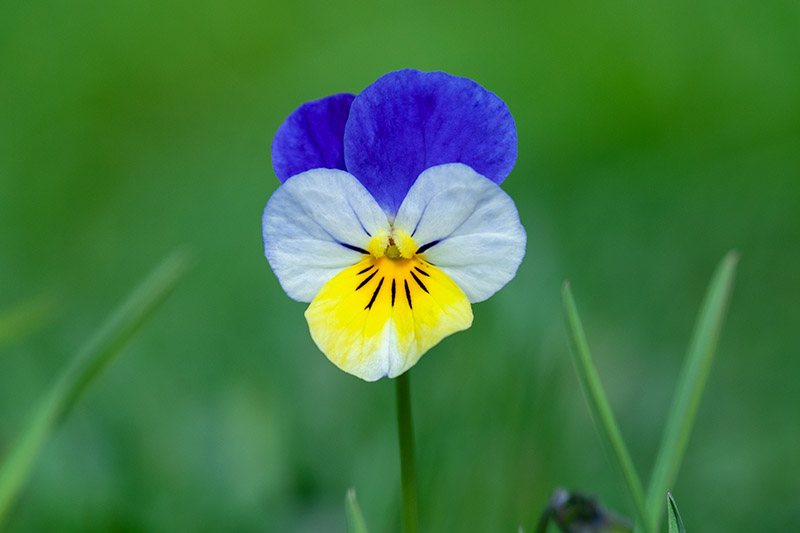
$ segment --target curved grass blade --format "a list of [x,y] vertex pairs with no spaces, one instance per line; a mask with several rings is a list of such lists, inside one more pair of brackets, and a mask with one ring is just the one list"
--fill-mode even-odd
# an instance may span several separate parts
[[668,487],[674,483],[684,454],[707,379],[731,294],[736,266],[739,258],[738,253],[731,251],[724,257],[713,276],[704,300],[681,372],[670,412],[667,421],[647,493],[647,506],[651,519],[650,528],[654,530],[658,527],[663,511],[663,495]]
[[668,533],[686,533],[686,530],[675,502],[670,492],[667,490],[668,528]]
[[347,521],[347,528],[348,533],[368,533],[365,521],[361,510],[357,501],[356,492],[354,488],[349,488],[346,494],[345,502]]
[[630,455],[619,430],[590,354],[585,335],[568,282],[565,282],[562,291],[563,304],[571,345],[574,365],[586,399],[604,444],[632,499],[639,522],[648,526],[652,523],[648,519],[642,485],[633,465]]
[[19,339],[41,328],[51,319],[55,309],[54,302],[40,296],[21,303],[11,308],[0,312],[0,350]]
[[189,267],[191,263],[186,252],[178,251],[168,257],[130,296],[117,310],[72,361],[53,387],[45,394],[16,441],[0,466],[0,528],[37,458],[53,430],[66,416],[88,387],[172,292]]

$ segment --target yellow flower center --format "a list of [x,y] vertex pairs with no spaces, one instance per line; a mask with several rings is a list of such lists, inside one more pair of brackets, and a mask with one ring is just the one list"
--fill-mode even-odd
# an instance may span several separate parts
[[393,229],[390,231],[382,231],[373,236],[366,250],[374,257],[377,258],[386,257],[393,260],[408,259],[413,258],[418,249],[414,240],[404,229]]
[[409,368],[430,348],[446,336],[469,327],[472,321],[471,307],[465,294],[446,274],[425,259],[423,252],[435,243],[423,243],[421,249],[406,231],[394,228],[372,236],[365,255],[359,263],[342,271],[327,282],[314,299],[305,313],[313,339],[329,359],[342,369],[372,381],[383,375],[396,376]]
[[398,247],[394,244],[392,240],[390,240],[390,243],[385,252],[386,257],[393,260],[397,260],[401,258],[401,254]]

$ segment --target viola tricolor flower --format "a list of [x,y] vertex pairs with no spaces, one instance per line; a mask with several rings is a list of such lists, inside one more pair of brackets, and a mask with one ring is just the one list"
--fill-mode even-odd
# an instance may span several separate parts
[[358,95],[339,94],[303,104],[283,122],[272,143],[273,168],[281,184],[268,201],[261,219],[265,254],[283,289],[292,299],[310,303],[305,313],[313,341],[338,368],[369,381],[400,375],[414,365],[424,353],[448,335],[469,328],[473,320],[471,304],[487,299],[513,278],[524,255],[526,237],[513,201],[498,185],[512,170],[518,153],[515,124],[505,102],[473,81],[444,73],[404,70],[386,74]]

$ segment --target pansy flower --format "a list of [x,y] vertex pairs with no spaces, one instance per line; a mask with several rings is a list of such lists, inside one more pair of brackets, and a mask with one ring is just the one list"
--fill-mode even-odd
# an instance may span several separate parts
[[403,70],[384,75],[358,95],[338,94],[300,105],[279,128],[272,144],[273,168],[282,185],[274,192],[263,211],[262,226],[265,254],[287,296],[310,304],[305,313],[313,341],[334,365],[367,381],[398,376],[414,365],[424,353],[450,334],[470,328],[473,319],[471,304],[487,299],[513,278],[525,252],[526,236],[512,199],[498,186],[514,167],[517,155],[517,136],[513,118],[502,100],[473,81],[444,73]]

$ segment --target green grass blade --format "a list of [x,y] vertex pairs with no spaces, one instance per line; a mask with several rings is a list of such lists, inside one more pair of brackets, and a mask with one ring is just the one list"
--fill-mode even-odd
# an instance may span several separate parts
[[52,317],[55,307],[52,301],[41,297],[26,301],[0,313],[0,350],[15,341],[39,329]]
[[668,528],[668,533],[686,533],[686,530],[675,502],[670,492],[667,490]]
[[188,269],[190,262],[186,253],[178,251],[172,254],[135,290],[124,304],[116,311],[73,360],[55,384],[45,395],[0,466],[0,528],[14,501],[37,458],[53,430],[68,413],[87,388],[169,295]]
[[566,281],[562,290],[563,303],[566,321],[571,342],[573,360],[584,394],[605,446],[622,479],[633,501],[638,520],[647,526],[651,523],[648,519],[642,485],[633,465],[630,455],[619,430],[590,354],[584,331],[569,285]]
[[349,488],[346,494],[345,503],[347,519],[347,528],[348,533],[368,533],[365,521],[357,500],[355,488]]
[[691,431],[706,382],[731,293],[738,256],[737,252],[729,252],[719,265],[712,279],[704,300],[681,372],[670,412],[667,421],[647,493],[647,504],[651,519],[651,529],[657,529],[663,510],[663,494],[675,481]]

